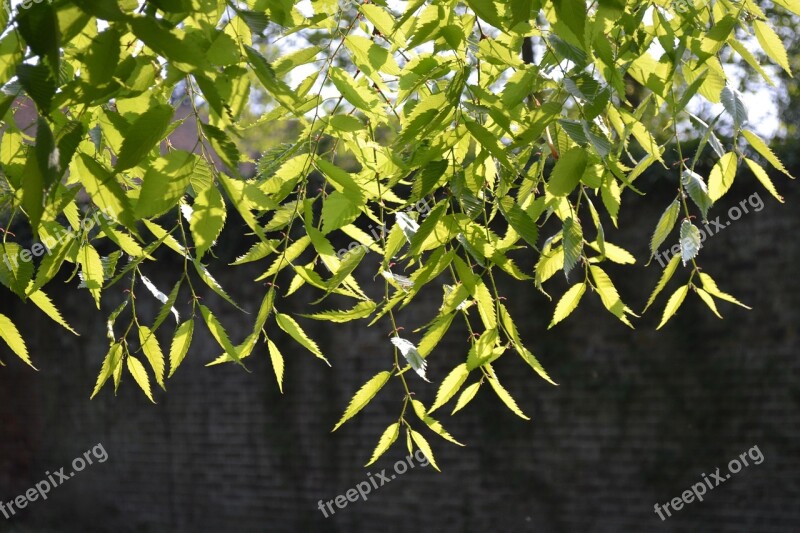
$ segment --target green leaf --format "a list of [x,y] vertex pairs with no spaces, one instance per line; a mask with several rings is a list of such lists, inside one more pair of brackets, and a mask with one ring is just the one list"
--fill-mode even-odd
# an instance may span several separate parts
[[343,415],[339,421],[334,427],[332,431],[336,431],[340,426],[360,412],[375,396],[383,387],[391,377],[392,373],[388,371],[384,371],[375,375],[360,388],[353,397]]
[[500,383],[497,379],[491,377],[487,377],[487,380],[497,395],[506,406],[516,415],[526,420],[531,420],[519,407],[516,402],[510,394]]
[[212,186],[202,192],[196,197],[190,224],[190,229],[195,245],[198,261],[212,246],[224,227],[227,214],[224,200],[216,187]]
[[175,111],[170,105],[162,104],[150,108],[136,119],[127,131],[114,167],[114,172],[121,172],[136,166],[163,138]]
[[154,334],[147,326],[139,325],[138,330],[139,339],[142,349],[154,372],[157,383],[165,390],[164,382],[165,362],[164,356],[157,339]]
[[466,380],[470,372],[466,363],[462,363],[454,368],[445,378],[442,382],[437,392],[435,401],[428,412],[431,413],[449,401],[459,390]]
[[91,396],[90,399],[93,399],[99,392],[108,379],[114,374],[118,367],[120,367],[123,353],[123,349],[121,344],[115,343],[110,348],[102,364],[101,370],[98,376],[95,387]]
[[222,325],[209,309],[205,306],[201,304],[200,309],[205,322],[211,334],[229,357],[244,368],[239,351],[232,343]]
[[0,313],[0,336],[17,356],[30,366],[36,370],[30,358],[25,342],[11,319]]
[[[2,261],[0,261],[0,283],[8,288],[21,298],[25,298],[26,294],[26,290],[33,275],[34,267],[31,257],[31,250],[25,250],[16,243],[10,242],[0,243],[0,250],[3,254]],[[24,251],[28,259],[26,262],[21,255]]]
[[80,153],[75,162],[75,173],[96,206],[106,215],[118,221],[131,230],[135,230],[135,219],[127,196],[113,174],[88,154]]
[[412,438],[414,442],[419,448],[423,453],[430,463],[436,470],[441,472],[438,466],[435,461],[434,455],[430,446],[423,436],[419,433],[409,428],[410,433]]
[[742,134],[754,149],[774,167],[794,180],[794,176],[791,175],[779,159],[764,141],[753,132],[746,130],[742,130]]
[[650,297],[643,312],[647,310],[654,302],[656,298],[665,287],[674,274],[681,260],[681,255],[675,254],[664,269],[661,277]]
[[112,80],[115,71],[119,63],[120,55],[120,34],[114,27],[110,27],[94,37],[83,58],[83,62],[86,66],[87,76],[87,80],[90,85],[97,87],[104,85]]
[[188,353],[192,341],[194,326],[194,319],[192,318],[180,325],[175,332],[171,344],[169,354],[170,368],[169,377],[170,379],[183,361]]
[[564,263],[563,267],[566,277],[577,264],[583,254],[583,235],[579,220],[578,221],[570,217],[563,222],[563,233]]
[[146,372],[145,368],[139,360],[130,355],[127,358],[127,369],[136,382],[151,402],[155,404],[150,385],[149,377]]
[[284,358],[272,340],[267,338],[268,349],[273,368],[279,387],[280,392],[283,393],[284,362]]
[[28,295],[29,299],[54,321],[75,335],[79,334],[66,322],[57,308],[46,294],[40,290],[37,290]]
[[368,317],[376,310],[376,304],[371,301],[365,301],[357,303],[353,308],[346,310],[332,310],[320,312],[312,314],[302,314],[301,316],[318,320],[324,320],[336,323],[343,323]]
[[705,182],[700,175],[686,168],[682,175],[682,184],[693,201],[701,211],[703,219],[706,220],[708,211],[713,203],[708,194],[708,190]]
[[736,174],[738,161],[736,154],[732,152],[727,152],[713,167],[709,176],[708,191],[710,199],[715,202],[725,194],[729,190],[733,183]]
[[400,425],[399,423],[394,423],[389,425],[381,436],[377,445],[373,452],[372,456],[368,463],[364,467],[369,466],[375,463],[391,446],[397,439],[399,435]]
[[748,123],[748,113],[740,93],[734,89],[726,86],[722,91],[721,95],[721,99],[723,106],[733,120],[735,129],[740,130],[744,124]]
[[710,294],[722,300],[730,302],[749,310],[751,308],[741,302],[730,294],[725,293],[720,290],[714,280],[708,274],[700,272],[699,276],[703,289]]
[[461,446],[465,446],[458,441],[445,429],[441,423],[428,415],[425,406],[421,401],[414,399],[411,400],[413,409],[418,418],[422,421],[434,432],[446,440],[452,443]]
[[595,284],[595,288],[599,295],[603,304],[606,308],[610,312],[628,326],[633,327],[626,315],[633,313],[622,301],[616,289],[608,275],[601,269],[594,265],[590,265],[589,269]]
[[451,414],[454,414],[464,408],[476,395],[481,385],[481,382],[477,382],[470,385],[462,391]]
[[665,307],[660,323],[656,329],[661,329],[672,316],[676,313],[683,302],[689,290],[689,284],[681,287],[674,292],[669,299]]
[[90,244],[84,243],[79,249],[77,261],[81,268],[81,272],[84,283],[94,298],[97,308],[100,309],[100,301],[104,278],[104,270],[102,262],[98,253]]
[[572,286],[562,297],[558,303],[555,310],[554,315],[548,328],[549,329],[569,316],[577,307],[586,289],[586,283],[579,283]]
[[536,224],[524,210],[510,197],[505,197],[497,203],[503,216],[514,230],[533,248],[537,250],[538,228]]
[[240,153],[236,145],[224,131],[210,124],[205,123],[201,123],[201,128],[203,132],[208,138],[212,146],[220,158],[234,174],[237,174],[240,161]]
[[502,20],[499,15],[497,5],[494,0],[466,0],[466,4],[482,19],[497,28],[503,30],[504,26]]
[[671,232],[679,217],[680,211],[680,203],[676,198],[661,215],[651,239],[650,248],[651,254],[655,254]]
[[277,324],[282,330],[288,334],[297,342],[317,357],[321,359],[330,366],[330,362],[326,359],[315,342],[307,336],[307,335],[297,322],[291,316],[276,312],[275,316]]
[[723,319],[722,318],[711,295],[704,290],[700,288],[694,288],[698,295],[703,301],[711,310],[718,318]]
[[688,220],[684,220],[681,225],[680,236],[681,257],[684,265],[695,258],[698,254],[701,247],[701,237],[700,230]]
[[570,194],[578,184],[587,164],[588,160],[586,152],[583,148],[578,147],[574,147],[562,154],[560,158],[553,168],[547,187],[548,191],[555,196],[566,196]]
[[784,198],[779,194],[772,181],[764,169],[757,163],[749,158],[745,158],[745,162],[750,169],[759,181],[767,190],[774,197],[780,202],[784,203]]
[[157,159],[149,165],[142,181],[142,187],[135,208],[137,217],[144,218],[153,217],[164,213],[175,207],[180,199],[187,191],[194,169],[194,157],[191,153],[179,150],[169,152],[166,156]]
[[791,76],[792,74],[786,50],[781,39],[767,23],[761,20],[755,19],[752,24],[757,40],[766,54]]

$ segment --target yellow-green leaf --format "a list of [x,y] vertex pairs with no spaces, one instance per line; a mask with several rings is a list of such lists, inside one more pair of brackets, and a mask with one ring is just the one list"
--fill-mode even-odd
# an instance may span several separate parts
[[294,319],[288,315],[276,312],[275,316],[277,324],[282,330],[290,335],[293,339],[327,364],[331,366],[329,362],[322,353],[316,342],[311,339]]
[[140,361],[134,357],[129,355],[127,359],[127,369],[134,379],[151,402],[155,403],[151,390],[149,378],[144,367]]
[[400,425],[399,423],[394,423],[388,426],[380,438],[378,444],[374,450],[371,458],[365,467],[374,464],[391,446],[397,439],[399,435]]
[[554,315],[548,328],[549,329],[569,316],[577,307],[586,289],[586,283],[579,283],[572,286],[562,297],[557,304]]
[[13,322],[6,316],[0,313],[0,336],[8,345],[17,356],[34,369],[36,369],[33,364],[28,353],[27,348],[23,339]]
[[115,343],[110,348],[102,364],[101,370],[98,376],[95,387],[90,399],[93,399],[98,393],[106,382],[115,372],[120,365],[123,352],[123,348],[121,344]]
[[531,420],[519,407],[516,402],[507,390],[501,385],[499,381],[491,377],[487,377],[487,379],[494,391],[504,404],[514,413],[518,416],[526,420]]
[[458,391],[466,380],[469,374],[469,370],[465,362],[456,366],[443,380],[436,395],[436,399],[430,409],[429,413],[431,413],[449,401]]
[[219,235],[225,223],[226,217],[226,211],[224,201],[216,187],[212,186],[201,192],[195,200],[190,226],[196,249],[196,256],[199,260],[212,245]]
[[753,21],[753,26],[756,37],[764,52],[791,76],[792,74],[788,59],[787,53],[782,41],[776,33],[766,22],[757,19]]
[[664,326],[669,319],[676,313],[683,302],[689,290],[689,285],[684,285],[678,289],[672,294],[667,303],[664,310],[661,321],[656,329],[659,329]]
[[757,163],[749,158],[745,158],[745,162],[759,181],[767,190],[774,197],[783,204],[784,200],[783,198],[778,192],[765,170]]
[[430,446],[424,437],[419,433],[413,430],[409,429],[413,441],[419,448],[423,453],[430,463],[436,470],[441,472],[438,466],[435,461],[434,455]]
[[392,374],[388,371],[384,371],[375,375],[358,390],[351,400],[348,406],[340,420],[334,427],[332,431],[336,431],[340,426],[360,412],[375,396],[388,381]]
[[730,188],[733,183],[736,174],[737,166],[737,159],[736,154],[732,152],[728,152],[714,165],[709,176],[708,191],[709,197],[714,203],[725,194]]
[[464,408],[476,395],[480,387],[481,382],[477,382],[470,385],[464,389],[460,395],[452,412],[451,415],[454,414]]
[[284,373],[284,359],[277,347],[271,339],[267,338],[268,349],[270,356],[273,368],[279,387],[280,392],[283,393],[282,385]]
[[173,375],[184,359],[187,354],[193,337],[194,319],[189,319],[178,327],[173,337],[169,353],[170,367],[169,378]]
[[143,351],[154,372],[157,383],[165,390],[164,382],[165,362],[164,356],[157,339],[151,330],[146,326],[140,325],[138,329],[139,340]]

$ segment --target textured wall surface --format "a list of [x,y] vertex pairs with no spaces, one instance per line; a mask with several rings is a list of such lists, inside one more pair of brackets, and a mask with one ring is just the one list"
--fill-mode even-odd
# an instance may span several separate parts
[[[800,370],[798,332],[800,321],[800,244],[794,236],[800,224],[800,196],[786,184],[787,205],[780,205],[761,190],[765,208],[743,217],[706,242],[701,263],[723,288],[755,308],[751,311],[721,303],[724,320],[715,319],[692,293],[678,314],[661,332],[653,332],[667,296],[631,330],[606,313],[595,294],[587,294],[577,314],[547,333],[553,305],[531,287],[504,283],[509,308],[524,338],[560,386],[543,383],[518,357],[508,354],[496,366],[499,376],[533,421],[517,419],[485,386],[469,407],[452,418],[438,416],[465,449],[430,436],[442,473],[418,466],[326,520],[317,508],[317,500],[330,500],[398,461],[407,455],[403,446],[394,447],[379,464],[363,468],[382,430],[396,418],[403,394],[396,383],[383,391],[376,402],[334,434],[329,433],[353,392],[371,375],[391,365],[386,326],[304,324],[334,364],[331,369],[275,332],[288,364],[283,396],[279,393],[263,346],[248,363],[250,374],[235,366],[204,368],[220,352],[201,327],[188,360],[152,406],[128,378],[115,398],[110,388],[88,401],[105,349],[105,326],[88,295],[50,285],[49,293],[82,335],[76,338],[4,293],[0,305],[23,330],[39,373],[22,366],[2,348],[7,367],[0,369],[0,500],[7,501],[100,442],[109,460],[93,465],[7,521],[0,515],[0,531],[275,532],[309,531],[588,532],[651,531],[800,532]],[[654,503],[665,503],[755,445],[763,453],[764,463],[750,466],[662,522],[654,512]],[[623,209],[622,232],[607,230],[607,239],[627,246],[639,259],[646,257],[645,243],[661,211],[636,204],[632,194]],[[431,386],[413,378],[419,397],[429,404],[448,368],[465,355],[465,330],[455,326],[430,361]],[[639,312],[661,272],[657,265],[609,270],[626,302]],[[256,309],[264,288],[251,282],[255,270],[240,270],[219,282],[251,312]],[[440,292],[432,291],[399,317],[408,330],[428,320],[439,304]],[[208,299],[235,340],[242,339],[251,320],[216,299]],[[281,304],[283,312],[307,310],[308,292]],[[163,288],[175,280],[166,267],[147,273]],[[730,192],[731,202],[747,197],[754,183],[740,183]],[[233,254],[241,244],[221,241],[220,255]],[[105,297],[104,308],[111,308],[122,290],[115,288]],[[139,309],[156,308],[146,295],[139,297]],[[560,295],[567,285],[561,275],[552,292]],[[668,186],[655,185],[656,191],[668,202]]]

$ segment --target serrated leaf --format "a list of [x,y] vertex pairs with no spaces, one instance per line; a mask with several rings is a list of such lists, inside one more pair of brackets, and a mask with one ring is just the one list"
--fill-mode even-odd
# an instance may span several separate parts
[[194,319],[192,318],[180,325],[177,329],[174,335],[171,343],[169,355],[170,367],[169,377],[171,378],[185,358],[187,354],[192,341],[194,326]]
[[749,158],[744,158],[747,165],[759,181],[767,190],[774,197],[780,202],[784,204],[784,198],[779,194],[772,181],[764,169],[757,163]]
[[701,210],[703,219],[706,220],[708,211],[713,203],[708,194],[708,190],[705,182],[701,176],[693,171],[686,169],[682,175],[682,183],[686,191],[692,200],[697,206]]
[[538,232],[538,228],[536,224],[530,217],[512,198],[507,196],[499,201],[498,205],[503,216],[509,224],[529,245],[535,249],[537,248]]
[[664,269],[661,277],[654,290],[650,296],[643,312],[647,310],[654,302],[656,298],[665,287],[674,274],[681,260],[680,254],[675,254]]
[[441,423],[427,414],[424,404],[420,401],[413,398],[411,401],[413,409],[418,418],[429,427],[432,431],[446,440],[452,443],[461,446],[465,446],[458,441],[445,429]]
[[738,161],[736,154],[732,152],[728,152],[715,164],[710,173],[709,177],[708,190],[709,197],[714,203],[729,190],[733,183],[736,174]]
[[426,440],[423,435],[413,430],[409,429],[413,441],[417,446],[423,453],[430,463],[436,470],[441,472],[438,466],[435,461],[434,455],[430,446]]
[[311,318],[317,320],[324,320],[336,323],[344,323],[359,319],[365,318],[372,314],[376,308],[376,304],[371,301],[365,301],[357,303],[353,308],[346,310],[331,310],[307,315],[305,314],[299,315],[307,318]]
[[709,293],[704,290],[700,288],[695,288],[698,295],[717,317],[721,319],[723,318],[719,312],[713,299]]
[[65,320],[57,308],[46,294],[40,290],[37,290],[29,295],[30,300],[54,321],[72,333],[78,336],[78,334]]
[[125,136],[114,168],[114,172],[121,172],[137,165],[162,139],[175,111],[171,106],[165,104],[155,106],[149,109],[136,119],[130,126]]
[[765,53],[791,76],[792,74],[786,50],[781,39],[777,34],[766,22],[757,19],[753,21],[753,27],[755,35],[758,41]]
[[25,343],[14,323],[6,316],[0,313],[0,336],[16,355],[35,370],[36,369],[31,360]]
[[487,377],[487,380],[497,395],[506,406],[516,415],[526,420],[531,420],[519,407],[516,402],[510,394],[499,382],[499,381],[491,377]]
[[748,121],[748,113],[740,93],[734,89],[727,86],[721,91],[721,101],[725,109],[733,120],[733,125],[736,130],[740,130]]
[[562,154],[560,158],[555,165],[550,176],[547,187],[548,191],[555,196],[565,196],[572,192],[578,184],[588,162],[588,158],[585,149],[578,147],[574,147]]
[[267,342],[269,354],[280,392],[283,393],[283,386],[282,386],[284,374],[284,360],[283,356],[271,339],[267,338]]
[[297,322],[292,317],[288,315],[276,312],[275,316],[277,324],[282,330],[288,334],[297,342],[317,357],[321,359],[331,367],[330,363],[324,356],[316,343],[310,338],[307,335]]
[[201,259],[204,253],[212,246],[224,227],[227,214],[224,201],[216,187],[212,186],[200,193],[195,200],[193,207],[193,212],[190,225],[190,230],[195,243],[197,260]]
[[791,175],[780,160],[763,140],[753,132],[743,129],[742,134],[753,148],[774,167],[794,180],[794,176]]
[[123,351],[122,345],[116,343],[111,346],[109,351],[104,359],[100,372],[97,379],[96,384],[90,399],[93,399],[99,392],[108,379],[112,376],[118,367],[121,366],[121,362]]
[[380,438],[378,444],[374,450],[371,458],[365,467],[374,464],[391,446],[397,439],[399,435],[400,427],[400,423],[394,423],[388,426]]
[[684,265],[695,258],[698,254],[701,247],[701,237],[700,230],[688,220],[684,220],[681,225],[680,236],[681,257]]
[[164,382],[165,362],[164,356],[157,339],[152,331],[147,326],[141,325],[138,328],[138,334],[143,353],[144,353],[154,372],[157,383],[165,390]]
[[375,396],[383,387],[391,377],[392,373],[388,371],[382,371],[374,376],[361,387],[352,398],[348,406],[340,420],[334,427],[332,431],[336,431],[340,426],[360,412]]
[[593,278],[595,287],[606,309],[628,326],[633,327],[626,315],[633,313],[622,301],[613,283],[606,273],[600,268],[594,265],[590,265],[589,268]]
[[205,322],[211,334],[229,357],[244,368],[239,351],[231,342],[225,330],[219,321],[207,307],[201,304],[199,307]]
[[428,412],[431,413],[449,401],[459,390],[466,380],[469,374],[469,370],[466,363],[462,363],[454,368],[443,380],[437,392],[435,401]]
[[481,382],[477,382],[470,385],[462,391],[451,414],[454,414],[464,408],[476,395],[481,386]]
[[556,306],[555,312],[548,329],[549,329],[569,316],[577,307],[586,289],[586,283],[579,283],[572,286],[562,297]]
[[722,300],[730,302],[749,310],[750,308],[731,295],[721,291],[710,275],[701,272],[699,275],[703,289],[710,294]]
[[674,292],[669,299],[665,307],[660,323],[656,329],[661,329],[672,316],[674,316],[683,302],[689,290],[689,285],[684,285]]
[[100,300],[104,279],[104,268],[100,257],[94,247],[87,243],[84,243],[79,250],[77,259],[81,269],[82,280],[94,298],[97,308],[100,309]]
[[568,277],[570,272],[577,264],[583,253],[583,235],[581,226],[579,221],[569,217],[563,222],[563,233],[564,263],[563,267],[565,275]]
[[127,358],[126,365],[129,372],[139,386],[151,402],[155,403],[151,390],[149,377],[146,372],[145,368],[140,361],[133,356],[129,355]]

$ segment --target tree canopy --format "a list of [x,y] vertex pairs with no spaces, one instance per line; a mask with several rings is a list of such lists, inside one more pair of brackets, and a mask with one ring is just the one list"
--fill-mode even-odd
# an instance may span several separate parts
[[[749,119],[744,100],[726,67],[740,63],[771,84],[775,67],[791,76],[790,57],[765,11],[751,0],[509,0],[411,0],[406,2],[313,0],[56,0],[7,4],[0,14],[5,30],[0,36],[0,219],[4,228],[28,226],[33,240],[21,243],[10,230],[2,232],[0,285],[75,333],[44,291],[60,271],[72,271],[77,290],[88,291],[98,310],[107,313],[108,350],[91,397],[129,377],[154,402],[153,382],[162,389],[190,351],[195,327],[207,328],[223,354],[209,364],[245,364],[253,354],[268,355],[282,389],[285,360],[273,339],[279,329],[324,363],[335,364],[303,329],[303,320],[378,323],[392,331],[382,357],[387,367],[358,389],[334,430],[359,413],[391,379],[401,382],[405,394],[396,419],[379,438],[371,464],[405,432],[408,448],[417,447],[437,466],[423,428],[460,445],[432,415],[450,402],[454,413],[470,404],[481,388],[490,389],[514,414],[528,418],[494,373],[505,357],[521,357],[542,380],[555,384],[516,327],[495,281],[501,275],[538,289],[553,308],[551,327],[568,318],[584,298],[598,298],[611,315],[630,327],[638,314],[625,303],[608,273],[607,263],[634,264],[635,255],[610,241],[625,199],[644,195],[636,180],[659,167],[670,175],[676,193],[655,227],[640,230],[654,257],[662,247],[678,246],[645,307],[659,306],[662,327],[692,293],[716,315],[719,300],[743,305],[700,268],[701,226],[745,168],[776,199],[784,201],[770,175],[789,174]],[[201,296],[209,290],[239,308],[212,272],[251,263],[264,265],[253,288],[265,287],[248,337],[234,340]],[[441,383],[427,383],[426,361],[456,319],[472,333],[462,355]],[[214,247],[226,223],[241,222],[253,247],[229,266],[215,260]],[[404,331],[404,308],[424,290],[441,294],[441,305],[418,332]],[[172,287],[157,287],[147,276],[166,254],[176,254],[184,266]],[[0,336],[27,365],[35,364],[11,318],[0,314]],[[299,318],[282,311],[282,302],[303,287],[316,289],[320,298]],[[257,155],[247,152],[248,136],[267,127],[280,133],[280,141]],[[135,294],[149,293],[163,304],[157,317],[136,313]],[[103,309],[103,293],[112,285],[128,288],[127,296],[114,309]],[[800,15],[800,0],[773,0],[776,13]],[[548,281],[561,272],[572,285],[562,294],[548,294]],[[413,398],[414,390],[428,386],[438,391],[431,406]],[[176,129],[191,128],[190,146],[172,144]],[[707,176],[696,171],[702,154],[716,161]],[[177,308],[178,294],[190,294],[189,312]],[[158,330],[171,334],[168,351],[155,338]],[[674,277],[681,283],[670,296],[660,294]],[[327,305],[330,295],[351,303],[344,308]]]

